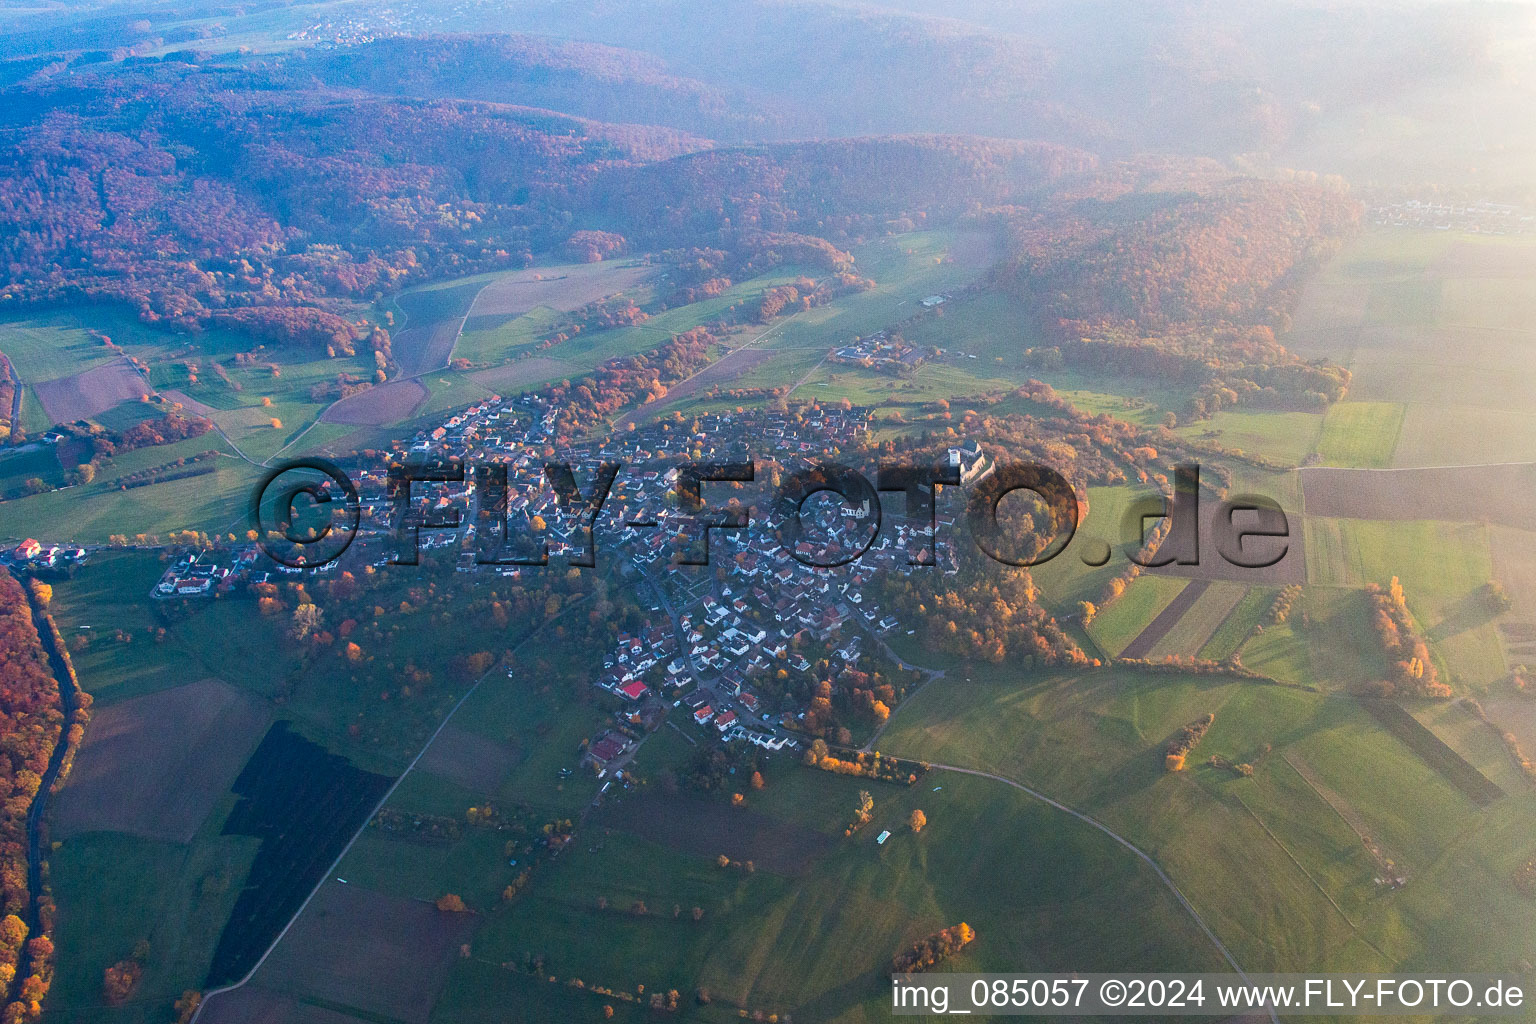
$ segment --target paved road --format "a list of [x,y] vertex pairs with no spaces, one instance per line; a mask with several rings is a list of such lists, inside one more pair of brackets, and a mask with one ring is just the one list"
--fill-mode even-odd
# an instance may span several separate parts
[[[979,770],[930,762],[930,768],[984,778],[1008,785],[1101,831],[1131,852],[1148,866],[1172,893],[1227,962],[1234,972],[1246,979],[1246,975],[1230,952],[1206,923],[1173,881],[1148,854],[1098,820],[1057,801],[1029,787],[1003,776]],[[1269,1015],[1274,1024],[1279,1024],[1279,1019],[1273,1010],[1269,1010]]]
[[[505,673],[507,659],[503,659],[475,682],[447,714],[412,761],[396,779],[316,884],[314,888],[253,967],[239,980],[229,985],[214,989],[205,994],[190,1023],[196,1024],[212,1000],[218,995],[241,988],[253,978],[325,884],[333,878],[338,867],[375,817],[414,768],[460,709],[486,679]],[[543,630],[570,611],[584,604],[589,598],[583,597],[569,605],[554,619],[543,624],[513,649],[514,656],[525,646],[537,640],[542,641]]]

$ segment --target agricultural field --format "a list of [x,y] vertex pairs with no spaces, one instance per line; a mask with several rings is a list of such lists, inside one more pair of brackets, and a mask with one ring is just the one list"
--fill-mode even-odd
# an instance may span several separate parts
[[1249,588],[1239,584],[1226,581],[1217,581],[1204,588],[1194,602],[1168,631],[1152,645],[1148,655],[1154,658],[1199,654],[1225,624],[1236,608],[1248,596]]
[[[248,529],[245,505],[261,469],[240,458],[216,432],[166,445],[139,449],[114,457],[91,484],[60,489],[30,497],[0,502],[0,536],[23,538],[36,531],[36,523],[48,523],[56,535],[82,543],[105,543],[113,534],[132,538],[140,534],[162,536],[174,531],[192,529],[223,535]],[[212,474],[166,482],[124,491],[111,486],[117,478],[210,451],[220,452]]]
[[[1083,825],[1059,823],[1021,794],[989,780],[933,775],[913,787],[874,786],[875,817],[851,838],[840,835],[861,784],[786,764],[769,772],[767,788],[749,798],[746,808],[698,804],[696,817],[664,843],[635,834],[619,806],[595,853],[584,847],[564,852],[530,895],[491,916],[475,943],[474,957],[515,964],[533,937],[551,972],[617,988],[709,990],[715,1003],[840,1022],[882,1019],[880,968],[904,942],[963,919],[981,935],[974,948],[953,962],[956,969],[985,970],[1008,962],[1042,969],[1069,962],[1150,962],[1165,957],[1192,964],[1220,962],[1151,874],[1106,837]],[[751,850],[755,834],[781,842],[787,828],[799,831],[803,868],[772,869],[764,858],[749,875],[719,867],[704,848]],[[923,807],[930,823],[919,835],[903,825],[913,807]],[[1071,914],[1044,913],[1041,885]],[[1111,924],[1128,906],[1140,923],[1134,929]],[[629,909],[638,899],[651,911],[641,918]],[[889,828],[892,839],[878,847],[873,836]],[[1136,894],[1128,901],[1114,898],[1114,889]],[[723,828],[713,846],[703,839]],[[718,1019],[705,1010],[696,1019]]]
[[[376,681],[362,694],[352,693],[331,662],[316,665],[284,640],[285,623],[260,616],[249,600],[227,599],[187,607],[151,605],[145,596],[166,565],[156,553],[102,551],[57,587],[52,609],[73,653],[82,686],[97,697],[90,731],[55,811],[53,875],[57,895],[74,905],[60,912],[59,935],[71,944],[59,967],[59,1001],[48,1020],[130,1020],[158,1024],[164,1006],[188,988],[199,988],[215,959],[215,947],[232,912],[244,922],[235,931],[271,935],[268,924],[253,926],[237,905],[250,886],[294,885],[293,843],[306,850],[323,829],[292,812],[323,813],[332,833],[343,818],[326,795],[295,796],[294,765],[300,779],[336,781],[335,757],[290,731],[291,748],[253,769],[251,755],[271,718],[295,720],[303,731],[380,769],[395,772],[417,750],[457,695],[448,663],[474,635],[446,645],[430,614],[407,618],[374,648],[386,662],[410,656],[442,677],[438,692],[421,701],[395,700],[383,714]],[[129,956],[141,939],[151,943],[142,1009],[110,1011],[101,1001],[102,969]],[[263,664],[267,672],[235,676],[238,687],[205,678],[233,664]],[[290,836],[288,847],[258,854],[258,839],[244,832]],[[589,716],[573,724],[564,748],[575,751],[593,720]],[[249,954],[232,948],[219,954],[222,972]],[[409,581],[400,580],[400,589],[378,598],[397,605]],[[256,803],[239,811],[235,789]],[[540,719],[528,718],[529,750]],[[460,815],[467,803],[454,799],[452,812]],[[344,768],[346,778],[364,777],[354,768]],[[586,789],[573,807],[591,799]]]
[[57,447],[39,442],[30,442],[19,446],[0,448],[0,496],[11,501],[26,494],[32,481],[39,480],[52,487],[59,487],[65,482],[64,470],[59,461]]
[[[587,668],[578,659],[487,681],[438,738],[448,749],[425,755],[385,806],[406,815],[464,818],[466,807],[495,806],[509,828],[464,827],[462,839],[447,843],[412,842],[370,827],[341,864],[321,900],[406,908],[453,892],[467,904],[448,979],[430,1020],[491,1020],[487,991],[550,1012],[598,1013],[603,999],[590,991],[575,997],[564,981],[579,976],[588,986],[682,992],[682,1020],[734,1020],[737,1007],[845,1022],[881,1019],[881,965],[912,939],[964,919],[983,937],[955,968],[986,970],[1021,964],[1038,970],[1071,963],[1181,964],[1215,970],[1221,959],[1150,871],[1107,837],[1085,825],[1068,821],[999,782],[936,774],[910,788],[835,776],[804,768],[788,753],[771,757],[763,769],[768,783],[735,808],[721,794],[668,794],[698,748],[669,726],[647,738],[635,757],[636,789],[615,788],[589,813],[599,784],[584,772],[562,780],[557,769],[575,766],[581,743],[600,728],[600,712],[570,700]],[[309,975],[299,951],[303,930],[335,928],[314,904],[253,984],[221,1014],[276,992],[340,1012],[375,1012],[376,993],[406,986],[424,995],[437,985],[438,953],[406,962],[358,929],[332,931],[332,957],[345,966],[329,980]],[[552,859],[536,853],[537,822],[591,813],[575,840]],[[842,836],[861,788],[875,789],[875,816],[853,837]],[[533,873],[531,888],[507,901],[501,891],[525,867]],[[929,826],[916,835],[905,824],[914,806],[925,810]],[[751,874],[718,866],[719,854],[756,864]],[[495,751],[496,771],[466,761],[475,750]],[[1125,928],[1125,893],[1132,893],[1136,928]],[[540,979],[525,973],[528,956],[540,957]],[[713,996],[709,1007],[692,1000],[701,986]],[[894,838],[878,847],[873,836],[888,828]]]
[[919,312],[921,298],[958,288],[977,280],[1001,255],[991,234],[983,231],[935,230],[888,236],[853,248],[858,273],[875,281],[876,288],[847,295],[834,302],[804,312],[774,335],[773,348],[818,347],[825,350],[894,325]]
[[[1350,403],[1405,405],[1391,464],[1402,467],[1465,465],[1529,460],[1536,449],[1536,422],[1525,399],[1536,384],[1536,357],[1531,343],[1536,321],[1536,296],[1529,279],[1536,266],[1536,248],[1528,240],[1395,230],[1367,231],[1306,289],[1292,329],[1281,341],[1305,357],[1327,356],[1353,370]],[[1379,461],[1387,429],[1387,413],[1366,433],[1375,438],[1365,455]]]
[[542,266],[496,275],[485,275],[406,291],[395,302],[403,314],[405,352],[396,340],[395,351],[406,377],[440,368],[452,357],[478,364],[498,364],[531,349],[560,315],[598,300],[634,290],[646,290],[661,269],[641,261],[621,259],[596,263]]
[[1480,524],[1409,520],[1392,521],[1306,517],[1308,582],[1312,585],[1354,587],[1373,582],[1384,586],[1394,575],[1402,581],[1409,607],[1451,682],[1480,688],[1500,679],[1508,671],[1494,620],[1498,613],[1487,607],[1482,590],[1493,576],[1488,527]]
[[1298,466],[1317,448],[1323,428],[1324,416],[1319,413],[1255,411],[1238,409],[1220,411],[1208,419],[1176,428],[1176,433],[1189,439],[1214,443],[1232,451],[1261,457],[1286,466]]
[[222,681],[210,679],[105,706],[98,712],[55,808],[55,834],[62,838],[97,831],[111,831],[187,844],[226,792],[267,726],[269,711],[262,702]]
[[[874,1024],[890,1020],[893,972],[1490,974],[1536,976],[1536,205],[1525,205],[1536,139],[1521,120],[1536,76],[1536,15],[1507,4],[1187,4],[1105,33],[1107,5],[814,1],[215,3],[0,2],[0,356],[0,578],[16,581],[0,673],[0,1024],[584,1024]],[[987,564],[1047,517],[1000,455],[1005,447],[1082,485],[1074,536],[1027,572]],[[887,478],[937,460],[967,483],[933,485],[936,564],[920,569],[916,484],[839,504],[818,463]],[[336,488],[269,485],[295,456],[325,456],[357,484],[359,528],[324,544]],[[1162,493],[1175,465],[1201,464],[1191,530],[1141,565],[1148,535],[1191,502]],[[791,476],[821,488],[794,509],[768,499]],[[675,558],[690,539],[714,559]]]
[[[491,336],[542,310],[566,310],[615,292],[648,288],[657,268],[633,260],[545,267],[448,281],[409,290],[395,300],[397,358],[405,362],[436,350],[428,337],[412,349],[411,330],[464,322],[469,345],[489,346],[471,356],[504,360],[505,366],[462,373],[446,369],[375,388],[338,403],[328,390],[339,374],[372,375],[366,351],[351,359],[308,358],[297,352],[267,352],[261,365],[235,366],[230,356],[251,347],[250,341],[214,331],[192,338],[156,332],[125,316],[90,309],[0,325],[0,344],[28,385],[51,382],[54,407],[93,415],[121,428],[150,411],[136,400],[105,402],[106,389],[118,400],[130,397],[110,352],[88,331],[100,331],[152,366],[148,384],[165,400],[216,422],[217,434],[117,456],[90,485],[0,502],[0,536],[24,537],[33,521],[55,522],[61,534],[81,542],[103,542],[111,535],[157,535],[188,528],[222,535],[243,527],[243,504],[263,465],[280,455],[363,446],[398,431],[403,421],[432,417],[490,396],[585,372],[606,359],[647,349],[801,273],[791,266],[735,286],[720,298],[664,312],[638,326],[578,336],[538,357],[511,361]],[[851,380],[844,389],[814,386],[808,379],[829,347],[909,315],[918,297],[974,280],[996,255],[982,235],[936,230],[882,239],[856,251],[863,272],[875,275],[879,286],[753,331],[739,330],[735,338],[758,352],[701,381],[706,387],[793,387],[803,382],[820,399],[852,394],[862,401],[895,398],[898,408],[976,391],[979,381],[969,370],[936,364],[919,381]],[[209,450],[226,453],[213,474],[124,491],[108,486],[117,477]],[[16,463],[12,473],[0,463],[0,493],[17,493],[33,477],[59,487],[66,470],[43,458],[41,469]],[[699,386],[646,411],[652,415],[735,405],[710,399]],[[30,415],[45,415],[30,392],[23,409]],[[85,387],[106,371],[103,387]],[[887,397],[892,385],[909,391]]]
[[1349,692],[1384,677],[1388,667],[1381,651],[1371,640],[1371,610],[1363,592],[1354,589],[1306,587],[1284,623],[1275,623],[1268,617],[1269,604],[1250,610],[1259,628],[1240,651],[1243,666],[1286,683],[1327,691]]
[[[927,402],[1015,386],[1027,378],[1001,375],[992,360],[951,360],[926,364],[909,378],[823,361],[832,348],[901,323],[921,312],[920,299],[974,282],[1000,254],[985,233],[944,230],[903,234],[853,247],[856,272],[875,280],[876,288],[839,297],[826,305],[798,312],[764,328],[741,328],[734,333],[732,341],[755,354],[734,359],[731,371],[711,367],[690,386],[645,408],[650,419],[676,410],[686,415],[732,407],[740,402],[711,396],[710,391],[746,388],[783,388],[801,400],[835,401],[843,398],[904,414]],[[723,296],[661,314],[640,325],[575,339],[550,351],[557,360],[583,354],[587,361],[647,348],[630,340],[635,333],[663,328],[674,332],[703,323],[721,301],[735,294],[733,302],[794,279],[802,272],[791,266],[735,286]],[[968,297],[956,301],[957,308],[989,306],[974,318],[962,314],[963,330],[974,341],[992,337],[1019,312],[1010,304]],[[901,330],[922,334],[921,345],[942,345],[944,317],[933,312]],[[1022,321],[1007,330],[1024,329]]]
[[1390,466],[1404,418],[1404,407],[1398,403],[1345,401],[1332,405],[1325,416],[1322,436],[1316,449],[1324,465],[1363,468],[1384,468]]
[[[1536,933],[1512,896],[1510,874],[1525,848],[1508,837],[1536,820],[1536,798],[1527,786],[1481,810],[1363,710],[1337,698],[1248,681],[1113,670],[1037,679],[1012,675],[1002,667],[984,682],[929,687],[895,716],[881,743],[893,754],[979,768],[1020,780],[1095,816],[1156,856],[1247,969],[1311,969],[1384,971],[1419,964],[1515,964],[1529,955]],[[1211,712],[1216,720],[1180,774],[1163,770],[1161,749],[1180,725]],[[1350,822],[1363,823],[1372,840],[1393,853],[1409,883],[1394,892],[1372,882],[1383,870]],[[1489,752],[1482,743],[1460,752],[1502,784],[1509,771],[1487,763]],[[1293,752],[1350,814],[1312,787],[1287,759]],[[1217,755],[1254,766],[1251,778],[1204,763]]]
[[[1151,490],[1128,485],[1090,486],[1087,493],[1088,509],[1080,521],[1072,542],[1057,557],[1030,569],[1032,578],[1041,589],[1041,601],[1057,615],[1075,612],[1078,602],[1086,600],[1097,603],[1110,580],[1125,571],[1125,546],[1135,534],[1135,524],[1124,521],[1138,500],[1151,494]],[[1082,559],[1082,553],[1098,542],[1110,544],[1112,558],[1103,566],[1087,566]]]
[[1363,471],[1346,469],[1306,468],[1299,472],[1307,512],[1314,516],[1392,521],[1439,520],[1469,523],[1495,523],[1522,529],[1536,528],[1536,515],[1531,498],[1536,497],[1536,463]]
[[92,419],[124,403],[140,401],[150,393],[140,373],[124,360],[103,364],[80,373],[51,381],[33,383],[30,387],[53,423],[69,423],[84,419]]
[[63,311],[21,319],[0,322],[0,352],[5,352],[20,380],[29,385],[64,379],[114,361],[118,357],[87,331],[95,326],[120,344],[159,338],[127,316],[106,314],[98,316],[93,311]]
[[[242,889],[259,844],[254,838],[218,834],[228,801],[189,844],[143,838],[112,832],[93,832],[64,839],[49,857],[51,878],[59,908],[55,942],[70,953],[59,958],[52,995],[43,1020],[69,1024],[128,1021],[134,1024],[161,1024],[166,1008],[187,989],[199,987],[207,972],[218,937]],[[140,942],[147,942],[150,952],[136,1002],[126,1009],[108,1007],[102,998],[103,969],[131,956]]]
[[914,413],[921,406],[941,399],[963,404],[966,396],[1017,387],[1013,381],[999,377],[979,377],[967,367],[938,363],[925,364],[909,376],[897,376],[877,370],[829,362],[823,363],[804,378],[794,392],[796,396],[824,402],[846,399],[856,405],[879,406],[906,414]]
[[424,1024],[461,946],[474,933],[477,923],[470,915],[441,913],[429,902],[385,896],[333,880],[321,887],[311,908],[258,971],[247,988],[212,1002],[203,1020],[239,1024],[252,1020],[252,1005],[261,1006],[270,995],[343,1014],[345,1019],[373,1020],[382,1018]]
[[1111,656],[1117,656],[1152,623],[1188,584],[1187,580],[1143,572],[1129,585],[1121,596],[1103,609],[1087,627],[1089,634],[1104,653]]
[[921,318],[902,328],[900,333],[908,343],[919,347],[944,349],[952,359],[977,361],[980,372],[998,376],[1015,376],[1026,372],[1024,351],[1042,341],[1035,322],[1037,315],[1024,303],[998,290],[987,290],[959,297],[936,308],[933,315]]
[[1196,656],[1208,660],[1220,661],[1228,659],[1241,648],[1272,604],[1276,593],[1271,587],[1249,587],[1202,647],[1196,652]]

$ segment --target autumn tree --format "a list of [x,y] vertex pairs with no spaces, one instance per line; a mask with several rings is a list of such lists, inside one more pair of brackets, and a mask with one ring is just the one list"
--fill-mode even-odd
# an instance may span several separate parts
[[928,822],[925,813],[920,809],[915,809],[911,812],[910,819],[910,825],[913,832],[916,833],[921,832]]
[[129,959],[118,962],[104,971],[103,988],[103,996],[110,1005],[121,1006],[129,1000],[137,989],[143,973],[143,965],[136,960]]
[[196,1013],[201,1003],[201,993],[194,990],[186,990],[178,1000],[174,1003],[173,1008],[177,1013],[176,1024],[189,1024]]

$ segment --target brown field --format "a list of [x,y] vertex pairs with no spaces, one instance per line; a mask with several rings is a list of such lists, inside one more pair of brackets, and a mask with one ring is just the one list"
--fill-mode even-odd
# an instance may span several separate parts
[[602,262],[555,269],[533,268],[502,276],[484,288],[475,299],[470,311],[471,316],[506,316],[521,315],[541,306],[558,311],[569,311],[644,283],[659,274],[659,268],[643,264],[618,265]]
[[566,376],[574,376],[580,374],[580,368],[569,362],[544,356],[538,356],[526,359],[517,360],[506,365],[473,372],[470,377],[483,385],[510,393],[531,387]]
[[521,759],[518,751],[496,741],[449,723],[423,754],[418,765],[420,769],[449,780],[477,794],[491,794],[498,789]]
[[450,320],[437,322],[401,331],[392,341],[392,352],[401,369],[401,376],[409,377],[443,368],[447,365],[464,319],[456,317]]
[[1510,611],[1498,624],[1511,664],[1536,664],[1536,533],[1495,525],[1489,535],[1494,577],[1504,586],[1512,601]]
[[1528,530],[1536,526],[1536,463],[1388,470],[1366,470],[1311,467],[1300,470],[1306,514],[1339,518],[1394,520],[1432,520],[1493,523]]
[[1488,718],[1500,731],[1514,734],[1521,748],[1529,756],[1532,751],[1536,751],[1536,698],[1519,694],[1483,700],[1484,709]]
[[779,354],[773,351],[754,348],[740,348],[729,353],[690,378],[673,387],[660,399],[645,404],[624,415],[614,426],[620,431],[640,423],[662,407],[688,397],[714,385],[725,384]]
[[428,399],[429,391],[417,380],[400,380],[379,385],[339,401],[328,408],[320,419],[325,422],[363,426],[382,426],[408,417]]
[[96,416],[124,401],[137,401],[149,392],[141,376],[127,362],[119,360],[61,379],[34,384],[33,389],[45,410],[54,422],[67,423]]
[[[1158,574],[1199,580],[1236,582],[1251,585],[1278,586],[1305,582],[1305,562],[1302,518],[1297,508],[1281,506],[1286,514],[1289,534],[1284,555],[1274,565],[1261,568],[1245,568],[1233,565],[1219,553],[1216,544],[1219,529],[1224,532],[1231,531],[1227,524],[1218,522],[1221,512],[1220,504],[1203,495],[1199,510],[1203,526],[1200,535],[1199,564],[1190,566],[1171,565],[1148,571]],[[1257,555],[1269,552],[1271,544],[1278,547],[1279,539],[1256,538],[1245,542],[1244,549]],[[1252,522],[1243,513],[1234,514],[1233,528],[1239,533]]]
[[1491,244],[1483,241],[1459,241],[1451,243],[1432,267],[1437,272],[1462,278],[1505,278],[1526,276],[1536,264],[1536,245],[1524,239],[1501,238]]
[[713,858],[723,854],[737,861],[752,860],[756,867],[789,876],[805,872],[831,845],[831,839],[821,832],[742,808],[733,808],[719,802],[685,796],[655,797],[647,795],[629,799],[605,811],[599,824],[620,829],[648,841],[658,843],[689,854]]
[[1211,581],[1204,579],[1196,579],[1183,588],[1120,653],[1121,658],[1139,659],[1148,657],[1155,646],[1183,617],[1209,587]]
[[209,679],[100,708],[94,714],[68,781],[58,797],[54,814],[56,838],[104,830],[187,843],[231,784],[268,725],[269,711],[262,702],[224,681]]
[[[325,884],[248,984],[267,995],[249,998],[216,997],[201,1020],[215,1024],[265,1024],[269,1020],[291,1020],[260,1015],[271,1012],[272,993],[290,994],[300,1000],[356,1010],[363,1019],[386,1019],[425,1024],[463,944],[469,942],[482,919],[478,915],[443,913],[430,903],[385,895],[331,880]],[[317,1017],[314,1024],[328,1024],[331,1018]],[[217,1005],[226,998],[231,998],[230,1006]]]

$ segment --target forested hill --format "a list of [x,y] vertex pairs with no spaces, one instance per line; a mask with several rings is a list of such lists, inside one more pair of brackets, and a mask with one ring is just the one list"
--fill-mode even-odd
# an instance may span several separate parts
[[716,149],[649,164],[616,168],[588,183],[583,205],[651,242],[675,244],[694,238],[727,239],[731,232],[756,230],[804,232],[838,240],[876,236],[894,230],[910,230],[927,218],[946,219],[986,206],[1037,199],[1060,180],[1095,170],[1099,161],[1088,153],[1056,144],[950,136],[900,136]]
[[669,72],[665,63],[655,56],[617,47],[527,35],[457,35],[425,38],[398,37],[332,51],[301,51],[283,58],[297,72],[308,72],[327,84],[386,95],[489,101],[550,109],[606,122],[664,125],[723,141],[742,142],[826,135],[825,120],[813,112],[770,97],[765,93],[712,85]]
[[1040,363],[1061,363],[1187,385],[1194,395],[1182,413],[1200,419],[1233,404],[1316,410],[1344,397],[1350,374],[1338,366],[1306,364],[1279,343],[1306,277],[1329,260],[1359,223],[1360,207],[1341,187],[1235,178],[1205,171],[1174,187],[1167,179],[1139,190],[1080,196],[1040,209],[1002,212],[1012,255],[995,275],[995,286],[1024,300],[1039,315],[1043,332],[1056,343],[1036,350]]
[[[1017,254],[996,283],[1031,300],[1066,342],[1088,333],[1142,339],[1159,332],[1182,341],[1157,343],[1159,360],[1175,349],[1198,365],[1212,326],[1277,325],[1292,296],[1286,291],[1352,221],[1355,206],[1336,188],[1235,178],[1213,162],[1178,158],[1111,162],[1061,143],[948,135],[912,135],[727,145],[672,127],[610,122],[487,100],[406,95],[443,76],[442,60],[479,45],[487,62],[511,51],[506,96],[522,97],[516,76],[531,79],[531,94],[548,96],[561,76],[524,73],[530,67],[602,65],[676,112],[679,95],[701,112],[721,109],[716,93],[667,78],[647,63],[592,47],[540,47],[501,37],[483,42],[397,42],[326,54],[123,61],[33,78],[0,90],[0,313],[49,302],[126,302],[142,319],[191,330],[216,321],[269,340],[287,338],[346,351],[364,306],[410,282],[525,264],[547,252],[594,260],[615,252],[677,252],[700,272],[677,275],[685,288],[793,258],[855,275],[845,251],[860,240],[962,219],[1007,230]],[[387,52],[400,60],[396,77],[360,60]],[[1337,388],[1309,379],[1305,391],[1327,395]]]
[[839,140],[711,150],[712,142],[669,128],[598,122],[531,108],[483,102],[379,96],[323,85],[286,62],[232,58],[205,64],[138,61],[15,85],[0,94],[0,309],[39,302],[112,300],[130,303],[144,319],[194,326],[216,309],[371,299],[410,280],[523,263],[589,226],[641,237],[647,245],[731,245],[739,234],[790,229],[847,236],[883,233],[891,221],[998,202],[1095,165],[1090,156],[1051,145],[956,138]]

